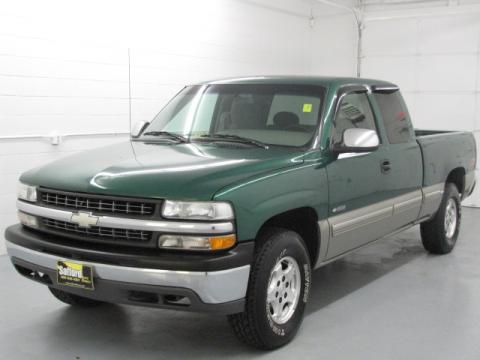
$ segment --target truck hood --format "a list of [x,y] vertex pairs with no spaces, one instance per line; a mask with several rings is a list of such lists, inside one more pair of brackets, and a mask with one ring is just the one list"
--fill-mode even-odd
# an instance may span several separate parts
[[234,146],[220,146],[220,144],[201,144],[197,143],[177,144],[133,142],[125,142],[72,155],[24,173],[21,177],[21,181],[27,184],[55,189],[78,192],[156,198],[189,199],[207,200],[212,198],[217,191],[230,184],[253,176],[257,174],[295,165],[302,162],[302,152],[287,148],[273,147],[268,149]]

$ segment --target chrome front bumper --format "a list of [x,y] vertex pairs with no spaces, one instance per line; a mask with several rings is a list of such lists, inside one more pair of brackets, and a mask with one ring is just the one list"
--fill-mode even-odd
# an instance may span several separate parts
[[201,301],[207,304],[216,304],[225,303],[242,299],[246,296],[247,287],[250,270],[250,264],[226,270],[212,271],[181,271],[150,269],[120,266],[76,260],[35,251],[15,244],[10,241],[6,241],[8,255],[13,259],[18,259],[51,270],[56,270],[58,260],[72,261],[92,266],[94,270],[94,277],[104,280],[141,285],[182,288],[188,289],[197,294]]

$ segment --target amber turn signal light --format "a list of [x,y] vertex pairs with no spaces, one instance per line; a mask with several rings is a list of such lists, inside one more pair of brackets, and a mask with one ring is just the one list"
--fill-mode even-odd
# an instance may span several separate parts
[[212,237],[209,238],[210,248],[212,250],[228,249],[234,246],[236,242],[236,237],[233,233],[229,235]]

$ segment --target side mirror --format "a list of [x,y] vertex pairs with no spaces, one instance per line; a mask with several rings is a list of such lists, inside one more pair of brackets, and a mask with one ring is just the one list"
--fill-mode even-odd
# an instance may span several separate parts
[[138,121],[134,126],[131,131],[131,137],[134,138],[138,138],[143,131],[149,124],[149,122],[142,121]]
[[374,130],[359,128],[349,128],[343,131],[343,140],[341,144],[334,144],[333,148],[333,152],[338,153],[356,153],[369,152],[378,149],[379,145],[379,139],[377,134]]

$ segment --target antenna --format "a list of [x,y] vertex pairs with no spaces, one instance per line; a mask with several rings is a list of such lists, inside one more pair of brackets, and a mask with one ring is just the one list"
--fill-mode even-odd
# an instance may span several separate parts
[[132,107],[131,88],[131,63],[130,52],[130,48],[128,48],[128,91],[129,111],[129,133],[131,132],[132,126]]

